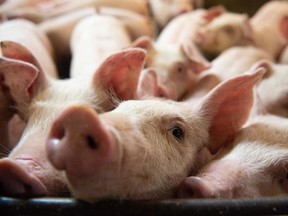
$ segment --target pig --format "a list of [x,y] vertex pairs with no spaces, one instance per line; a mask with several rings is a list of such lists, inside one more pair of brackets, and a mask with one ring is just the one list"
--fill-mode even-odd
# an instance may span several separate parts
[[132,11],[124,9],[117,8],[101,7],[97,9],[93,7],[89,7],[70,12],[47,20],[42,22],[37,26],[46,33],[52,43],[54,48],[57,55],[57,59],[62,62],[63,58],[66,57],[66,58],[70,56],[70,41],[73,30],[76,24],[82,19],[89,16],[98,14],[105,15],[109,15],[117,18],[124,24],[127,29],[132,40],[134,40],[139,37],[143,35],[147,35],[153,37],[154,31],[149,19],[142,15]]
[[74,197],[90,202],[96,202],[101,199],[107,198],[132,199],[151,199],[172,198],[176,189],[183,178],[188,175],[196,162],[196,156],[205,146],[213,153],[218,151],[246,121],[253,101],[253,87],[264,73],[260,69],[254,73],[240,76],[224,82],[208,94],[200,103],[192,105],[191,104],[162,99],[131,100],[123,101],[114,110],[100,114],[87,106],[79,105],[71,106],[59,113],[53,123],[46,142],[46,149],[49,160],[56,169],[64,171],[66,178],[62,181],[66,182]]
[[154,42],[150,37],[144,36],[133,42],[132,47],[139,47],[147,50],[146,63],[146,68],[148,68],[149,73],[145,72],[143,76],[149,76],[149,80],[155,85],[149,85],[155,90],[141,89],[139,87],[139,92],[146,92],[146,97],[162,97],[174,100],[180,100],[189,88],[194,85],[200,73],[204,70],[210,67],[210,63],[206,59],[193,44],[158,44],[158,42]]
[[82,105],[84,104],[96,110],[100,113],[114,108],[120,100],[133,99],[136,91],[139,74],[143,66],[145,55],[145,51],[136,48],[123,50],[113,54],[106,59],[99,67],[92,76],[86,76],[75,78],[59,80],[50,78],[42,69],[36,59],[27,48],[17,43],[9,41],[3,41],[0,43],[3,57],[0,58],[1,92],[11,104],[4,108],[13,113],[17,113],[27,125],[19,142],[7,157],[0,159],[0,194],[19,197],[26,197],[68,195],[65,185],[62,180],[62,174],[53,168],[47,159],[45,149],[45,139],[48,134],[52,121],[57,114],[67,106],[74,104]]
[[228,48],[238,45],[248,45],[253,44],[253,36],[248,15],[229,12],[222,6],[216,6],[208,9],[199,9],[178,16],[169,22],[165,28],[160,33],[157,42],[162,43],[194,43],[208,59],[212,59]]
[[270,114],[266,112],[264,107],[258,107],[250,119],[234,138],[232,142],[220,150],[209,163],[204,166],[196,175],[184,179],[181,183],[177,192],[178,198],[253,198],[265,196],[286,196],[288,191],[287,184],[287,170],[288,148],[287,144],[288,134],[288,119],[282,117]]
[[127,47],[131,45],[132,41],[127,29],[125,27],[117,18],[111,16],[103,15],[93,15],[85,18],[80,21],[75,27],[72,33],[71,44],[72,59],[71,63],[70,74],[71,77],[84,76],[93,74],[95,70],[103,61],[105,59],[113,53]]
[[[36,56],[38,62],[49,77],[58,78],[58,72],[55,65],[54,58],[54,51],[50,42],[45,33],[38,29],[36,25],[29,21],[21,19],[4,22],[0,24],[0,41],[7,40],[16,42],[28,47],[33,55]],[[2,128],[1,139],[2,139],[1,146],[9,150],[16,144],[15,142],[21,135],[21,130],[22,132],[25,125],[16,115],[12,120],[10,114],[13,113],[1,109],[1,124],[3,124]],[[3,101],[8,99],[3,99],[4,95],[0,99],[5,108],[11,102],[7,103]],[[18,52],[16,49],[13,51]],[[8,129],[10,128],[14,130]],[[1,50],[0,55],[1,57]]]
[[211,62],[211,67],[203,71],[198,78],[193,86],[191,86],[184,96],[183,95],[182,100],[186,100],[193,101],[197,100],[206,94],[217,85],[222,82],[231,78],[242,74],[249,71],[253,71],[260,67],[267,69],[263,78],[267,78],[273,73],[272,64],[274,60],[270,54],[263,50],[254,46],[235,46],[228,49],[224,51],[217,57]]
[[251,25],[253,30],[255,45],[265,50],[273,56],[277,60],[281,52],[287,44],[288,38],[288,1],[269,1],[258,9],[255,14],[251,18]]
[[36,23],[40,23],[45,20],[53,18],[78,9],[82,9],[88,7],[92,7],[97,8],[102,6],[119,8],[131,10],[135,12],[143,15],[148,17],[149,15],[148,5],[147,1],[140,0],[136,0],[132,2],[129,0],[123,0],[119,1],[115,0],[84,0],[80,1],[76,0],[51,0],[44,2],[33,7],[28,7],[20,8],[17,10],[10,11],[6,11],[2,15],[8,18],[20,17],[31,20]]

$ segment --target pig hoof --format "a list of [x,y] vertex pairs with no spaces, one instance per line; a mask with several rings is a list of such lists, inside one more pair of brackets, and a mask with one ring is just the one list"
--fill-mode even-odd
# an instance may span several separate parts
[[43,196],[47,194],[46,188],[39,179],[31,174],[22,166],[16,162],[11,160],[7,158],[0,159],[0,195],[10,196],[17,197],[32,197]]

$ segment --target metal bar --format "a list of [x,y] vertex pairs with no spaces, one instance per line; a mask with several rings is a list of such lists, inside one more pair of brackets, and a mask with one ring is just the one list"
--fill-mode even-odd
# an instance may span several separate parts
[[138,201],[126,200],[104,200],[94,204],[89,204],[89,203],[74,199],[62,198],[48,198],[26,199],[17,199],[5,197],[0,197],[0,214],[4,216],[9,215],[32,215],[62,216],[87,215],[116,215],[118,216],[123,215],[127,216],[132,215],[156,215],[174,216],[189,215],[198,216],[217,215],[221,216],[230,215],[237,216],[243,215],[247,216],[252,215],[281,215],[288,214],[288,198],[268,198],[246,199],[195,199],[183,200],[179,199],[169,200],[142,200]]

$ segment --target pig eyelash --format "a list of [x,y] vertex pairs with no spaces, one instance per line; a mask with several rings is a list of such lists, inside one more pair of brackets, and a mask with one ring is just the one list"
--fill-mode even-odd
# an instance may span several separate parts
[[0,142],[0,158],[5,157],[7,157],[11,151],[12,150],[10,150],[2,144]]

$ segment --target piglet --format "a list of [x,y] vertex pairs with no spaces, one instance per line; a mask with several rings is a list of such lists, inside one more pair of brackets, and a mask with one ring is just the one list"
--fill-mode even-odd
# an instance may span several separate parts
[[265,50],[273,56],[276,61],[278,59],[281,52],[287,44],[288,40],[288,1],[269,1],[256,11],[256,12],[251,19],[251,25],[253,29],[254,35],[255,45]]
[[[133,42],[132,47],[139,47],[147,50],[146,63],[146,67],[148,70],[142,74],[143,80],[150,80],[150,84],[147,88],[147,85],[139,85],[139,94],[144,95],[147,97],[151,96],[162,97],[174,100],[180,100],[195,83],[200,73],[211,66],[209,63],[193,44],[164,44],[152,41],[151,37],[144,36]],[[146,79],[145,76],[149,76]]]
[[133,99],[136,93],[138,78],[144,62],[145,52],[140,49],[129,49],[118,52],[106,58],[92,76],[88,76],[78,77],[74,79],[58,80],[49,79],[48,75],[44,72],[36,59],[28,49],[14,42],[8,41],[1,41],[1,47],[3,56],[0,59],[1,90],[11,104],[7,104],[13,113],[18,113],[22,120],[27,123],[25,130],[19,142],[8,157],[0,160],[0,194],[5,195],[30,197],[47,195],[52,196],[67,194],[62,178],[62,174],[54,169],[47,160],[44,143],[51,126],[51,124],[56,115],[67,106],[75,104],[88,106],[100,113],[114,108],[119,100]]
[[240,14],[226,11],[226,9],[222,6],[217,6],[207,9],[198,9],[191,12],[180,15],[170,21],[160,34],[157,40],[160,43],[195,43],[205,56],[209,58],[214,58],[227,48],[238,45],[244,45],[253,44],[253,36],[250,25],[249,18],[246,14]]
[[[239,132],[234,138],[232,142],[219,151],[213,160],[203,167],[196,176],[192,176],[187,178],[181,182],[178,192],[178,197],[185,198],[252,198],[266,196],[282,196],[287,195],[288,190],[287,175],[288,146],[287,142],[288,136],[288,120],[285,118],[265,113],[265,108],[257,107],[253,113],[252,117],[249,121]],[[261,107],[261,102],[256,105]]]
[[163,99],[131,100],[125,101],[112,111],[101,114],[86,106],[80,105],[71,106],[59,113],[53,122],[46,144],[46,149],[49,160],[57,169],[64,171],[66,177],[62,180],[67,183],[74,196],[89,202],[95,202],[102,198],[149,199],[172,198],[176,189],[183,178],[187,177],[197,162],[196,157],[205,146],[213,153],[217,152],[223,145],[229,141],[245,122],[249,114],[253,99],[252,89],[264,72],[259,70],[253,74],[243,75],[224,82],[212,91],[199,103],[193,105]]

